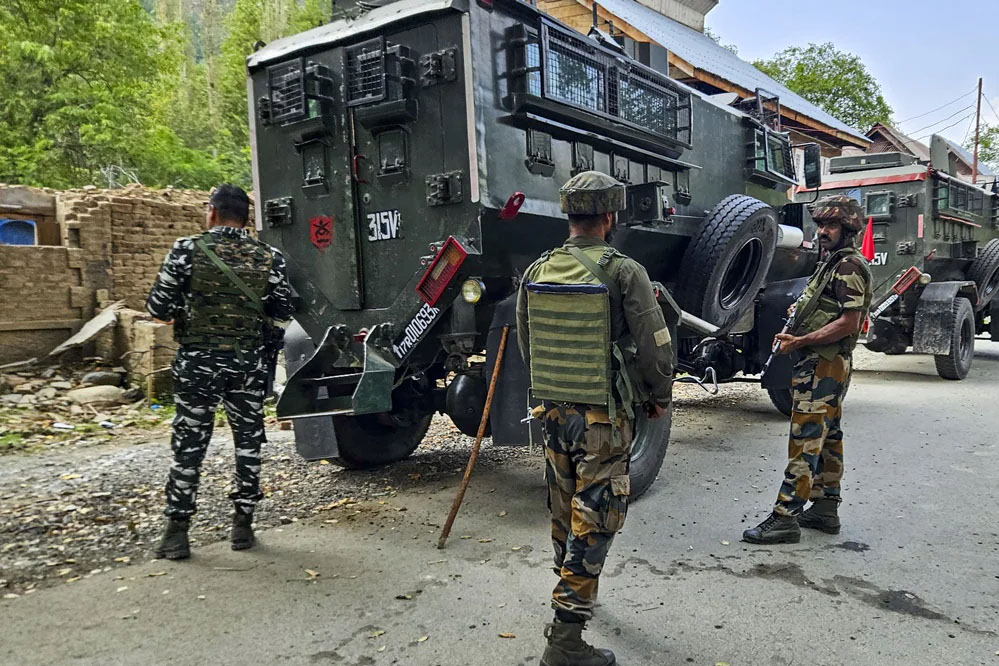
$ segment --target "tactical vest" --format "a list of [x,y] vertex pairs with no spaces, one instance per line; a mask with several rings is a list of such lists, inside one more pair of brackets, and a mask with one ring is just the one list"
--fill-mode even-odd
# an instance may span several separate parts
[[[180,344],[205,349],[242,351],[256,349],[262,345],[265,317],[260,303],[266,294],[273,255],[267,246],[251,238],[224,236],[216,239],[208,232],[196,240],[192,256],[192,270],[189,295],[186,301],[182,319],[175,329],[175,338]],[[251,298],[202,247],[202,243],[258,298]]]
[[[823,263],[817,267],[797,302],[795,318],[796,322],[791,334],[804,335],[818,330],[839,317],[842,313],[839,301],[824,294],[831,281],[836,269],[843,260],[849,257],[858,257],[862,260],[853,263],[862,267],[868,286],[863,307],[865,314],[869,311],[872,298],[872,275],[867,263],[860,252],[855,247],[845,247],[836,251]],[[832,360],[837,354],[850,355],[858,342],[860,335],[859,331],[838,341],[824,345],[810,346],[806,348],[817,353],[826,360]]]
[[530,370],[532,393],[535,398],[555,402],[578,403],[604,407],[613,422],[619,402],[629,417],[633,417],[632,404],[635,400],[632,381],[625,369],[625,361],[619,341],[611,340],[611,313],[610,294],[620,292],[617,283],[603,270],[618,253],[612,248],[594,246],[583,249],[572,247],[559,249],[544,256],[526,285],[530,328]]

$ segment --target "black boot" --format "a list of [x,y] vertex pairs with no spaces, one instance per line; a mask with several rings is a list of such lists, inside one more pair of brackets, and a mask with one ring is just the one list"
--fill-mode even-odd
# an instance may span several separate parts
[[776,513],[772,513],[759,525],[743,532],[743,540],[750,543],[759,544],[798,543],[800,539],[800,531],[797,518],[793,516],[785,516]]
[[581,634],[584,627],[583,623],[571,623],[555,622],[546,626],[544,633],[548,643],[540,662],[540,666],[613,666],[617,663],[612,651],[604,649],[595,649],[582,639]]
[[155,552],[155,557],[173,560],[185,559],[190,557],[190,549],[188,537],[190,522],[189,518],[180,518],[170,517],[167,522],[163,536]]
[[813,501],[812,505],[798,517],[798,523],[800,527],[818,530],[828,534],[840,534],[841,525],[838,515],[839,500],[822,498]]
[[233,517],[233,524],[231,532],[231,546],[232,550],[245,550],[251,548],[255,543],[255,538],[252,526],[253,515],[236,512]]

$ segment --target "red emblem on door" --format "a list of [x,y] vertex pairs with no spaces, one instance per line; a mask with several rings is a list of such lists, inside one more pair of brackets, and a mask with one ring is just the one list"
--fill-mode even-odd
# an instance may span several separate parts
[[333,238],[333,218],[329,216],[317,216],[310,219],[310,235],[311,241],[319,250],[324,251],[331,245]]

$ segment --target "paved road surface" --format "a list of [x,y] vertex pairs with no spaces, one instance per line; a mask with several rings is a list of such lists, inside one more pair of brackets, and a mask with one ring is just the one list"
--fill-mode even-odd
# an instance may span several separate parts
[[[844,531],[837,537],[808,532],[799,545],[762,548],[740,543],[740,532],[766,513],[780,479],[786,425],[761,393],[743,392],[699,399],[676,429],[663,473],[648,496],[633,507],[624,532],[615,543],[602,582],[601,603],[589,634],[593,641],[616,650],[621,666],[712,665],[722,662],[736,666],[969,666],[999,663],[999,345],[980,342],[973,375],[962,383],[937,379],[930,358],[863,355],[847,402]],[[550,615],[546,596],[552,585],[539,458],[477,475],[446,551],[433,547],[458,480],[429,483],[379,504],[347,505],[318,519],[263,532],[259,549],[233,554],[224,543],[203,548],[187,563],[146,562],[0,603],[0,664],[299,664],[439,666],[534,665],[542,651],[541,627]]]

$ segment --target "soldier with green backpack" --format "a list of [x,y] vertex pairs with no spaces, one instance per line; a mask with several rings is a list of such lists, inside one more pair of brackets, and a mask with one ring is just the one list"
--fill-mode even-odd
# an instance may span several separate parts
[[292,292],[281,253],[248,235],[249,200],[243,189],[223,184],[213,192],[205,214],[209,231],[201,235],[178,239],[169,253],[147,299],[147,309],[155,319],[174,323],[174,337],[180,345],[172,368],[176,411],[171,444],[174,458],[166,484],[166,529],[155,555],[169,559],[189,558],[188,527],[195,511],[200,468],[211,438],[216,407],[222,401],[233,433],[236,457],[235,490],[229,495],[235,505],[231,546],[237,551],[254,545],[252,522],[254,508],[262,496],[259,483],[261,445],[265,442],[263,409],[270,362],[268,345],[281,336],[274,333],[293,315]]
[[608,666],[616,662],[610,650],[596,650],[581,639],[584,623],[592,617],[600,573],[613,538],[624,524],[628,503],[632,426],[635,406],[645,410],[649,418],[661,418],[670,402],[673,352],[669,331],[645,268],[608,245],[617,222],[617,212],[625,208],[625,187],[602,172],[584,172],[570,179],[561,190],[562,211],[568,214],[570,237],[563,246],[543,255],[524,272],[517,301],[518,345],[530,372],[532,396],[543,403],[535,412],[544,419],[546,466],[555,568],[560,578],[553,592],[554,621],[545,630],[548,645],[541,660],[542,666]]
[[[796,303],[787,331],[776,336],[780,354],[798,353],[792,378],[793,405],[789,445],[789,461],[773,512],[759,525],[744,532],[743,540],[755,544],[796,543],[800,540],[800,526],[834,534],[839,533],[840,484],[843,474],[843,433],[840,426],[843,402],[848,389],[852,372],[852,355],[872,301],[872,276],[866,259],[855,247],[855,239],[863,224],[861,210],[856,201],[841,195],[831,195],[817,201],[812,216],[817,225],[820,245],[825,255]],[[813,504],[805,511],[809,499]]]

